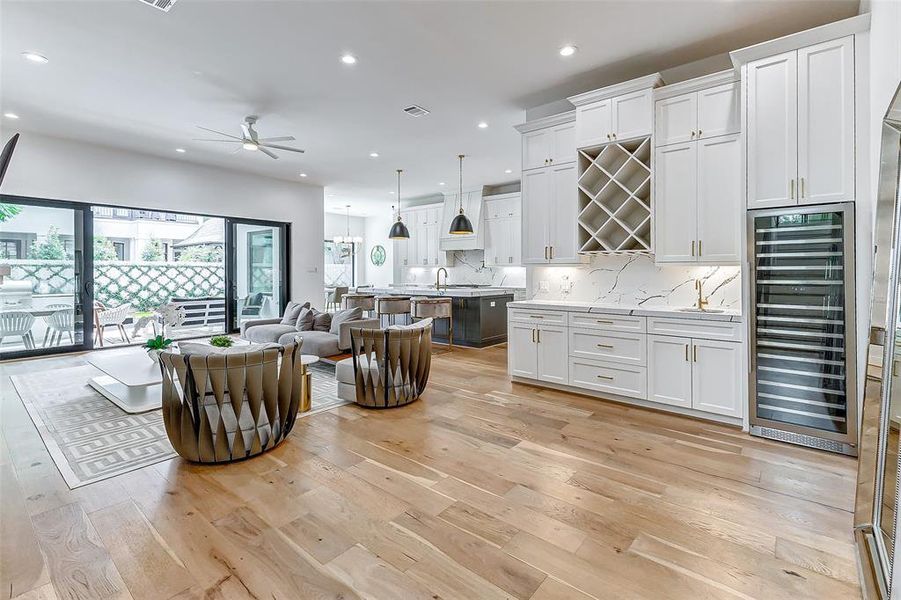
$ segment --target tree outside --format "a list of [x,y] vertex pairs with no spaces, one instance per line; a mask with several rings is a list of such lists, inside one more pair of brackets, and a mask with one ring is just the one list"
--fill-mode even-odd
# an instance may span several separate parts
[[29,254],[31,259],[40,260],[64,260],[72,257],[67,254],[63,243],[59,235],[59,229],[55,226],[51,226],[43,239],[35,240],[32,244]]

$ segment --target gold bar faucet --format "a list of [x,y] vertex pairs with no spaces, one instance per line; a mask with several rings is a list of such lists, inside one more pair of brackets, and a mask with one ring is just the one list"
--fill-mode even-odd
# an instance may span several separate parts
[[695,279],[695,287],[698,293],[697,302],[696,308],[701,311],[705,310],[709,303],[707,298],[703,297],[702,283],[702,279]]
[[444,267],[440,267],[436,273],[436,291],[439,292],[441,291],[441,273],[443,272],[445,276],[445,289],[447,289],[447,280],[448,272]]

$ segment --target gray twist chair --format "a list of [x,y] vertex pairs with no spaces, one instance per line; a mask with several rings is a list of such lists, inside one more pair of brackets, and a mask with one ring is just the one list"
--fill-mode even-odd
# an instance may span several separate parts
[[326,296],[326,310],[334,309],[337,310],[341,305],[343,296],[348,293],[350,287],[344,286],[338,286]]
[[28,312],[22,311],[11,311],[9,312],[0,312],[0,344],[2,344],[4,338],[11,336],[21,337],[22,342],[26,349],[35,349],[35,344],[32,332],[31,330],[35,320],[34,316]]
[[70,343],[74,345],[74,339],[73,335],[74,327],[74,310],[71,306],[56,311],[46,318],[47,328],[44,339],[43,344],[46,348],[47,345],[56,346],[61,343],[63,333],[67,334]]
[[352,365],[354,388],[354,401],[360,406],[376,408],[398,407],[414,402],[422,395],[428,382],[431,360],[431,319],[427,319],[415,325],[382,330],[351,328],[352,346],[352,357],[339,362],[335,372],[340,384],[346,385],[348,371]]
[[256,456],[279,445],[292,430],[301,401],[304,370],[301,360],[300,347],[302,340],[297,342],[243,353],[180,354],[165,352],[160,354],[162,377],[162,407],[164,422],[169,439],[178,454],[188,460],[201,463],[228,463]]

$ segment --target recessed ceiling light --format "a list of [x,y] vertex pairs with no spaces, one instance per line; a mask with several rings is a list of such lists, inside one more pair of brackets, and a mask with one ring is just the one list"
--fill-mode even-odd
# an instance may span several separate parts
[[572,56],[577,51],[577,47],[573,45],[568,44],[563,46],[559,49],[559,54],[565,57]]
[[242,147],[246,150],[252,151],[256,151],[258,148],[257,144],[249,142],[245,142]]
[[10,112],[6,112],[3,116],[9,119],[16,120],[20,118],[17,114]]
[[308,176],[307,175],[306,173],[300,173],[299,176],[304,178]]
[[342,55],[341,60],[344,64],[351,65],[355,64],[357,61],[356,57],[351,54],[347,53],[347,54]]
[[488,127],[488,123],[484,121],[480,121],[477,126],[482,129],[486,128]]
[[376,152],[370,152],[369,155],[372,158],[378,158],[379,156],[380,155]]
[[390,196],[391,195],[395,195],[395,192],[393,191],[389,191]]
[[439,182],[438,185],[440,186],[444,186],[445,184],[445,182]]
[[183,148],[177,148],[174,150],[178,153],[184,153],[187,151]]
[[21,55],[26,59],[33,62],[41,64],[45,64],[49,62],[48,58],[40,54],[33,52],[23,52]]
[[510,169],[506,169],[504,172],[507,174],[511,174],[512,172],[512,170]]

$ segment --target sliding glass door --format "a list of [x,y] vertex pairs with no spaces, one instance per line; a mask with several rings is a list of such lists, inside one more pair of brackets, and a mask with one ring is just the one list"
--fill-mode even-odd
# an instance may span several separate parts
[[85,240],[92,238],[92,223],[89,207],[75,203],[43,201],[11,196],[0,196],[0,359],[4,359],[89,349],[93,330],[92,287],[90,280],[92,253],[86,250]]
[[248,320],[274,318],[280,316],[287,301],[287,247],[288,233],[286,224],[262,221],[235,219],[227,219],[226,234],[226,246],[228,250],[226,261],[227,276],[229,283],[227,297],[228,317],[231,331],[238,330],[243,322]]

